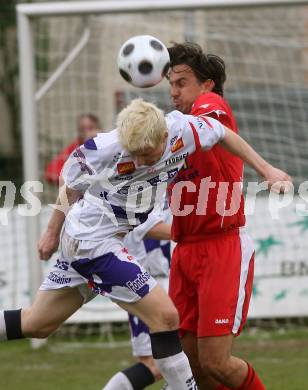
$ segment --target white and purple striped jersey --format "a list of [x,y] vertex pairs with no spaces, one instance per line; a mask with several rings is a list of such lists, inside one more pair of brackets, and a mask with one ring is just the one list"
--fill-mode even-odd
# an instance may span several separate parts
[[155,207],[159,207],[167,187],[183,165],[186,158],[198,148],[205,150],[209,149],[225,137],[225,129],[219,122],[212,118],[205,118],[182,114],[178,111],[173,111],[166,116],[168,135],[165,151],[159,161],[152,166],[137,166],[136,161],[121,145],[118,139],[117,128],[108,133],[101,133],[78,148],[73,152],[64,167],[62,173],[65,183],[69,187],[80,191],[85,195],[72,208],[66,217],[65,228],[68,234],[75,239],[95,241],[121,233],[127,233],[134,227],[145,221],[148,215]]

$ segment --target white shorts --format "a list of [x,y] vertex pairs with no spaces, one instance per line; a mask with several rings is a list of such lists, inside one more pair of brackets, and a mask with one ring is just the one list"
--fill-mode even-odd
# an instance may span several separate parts
[[[146,324],[142,321],[136,316],[129,314],[129,322],[131,334],[131,341],[133,356],[137,357],[146,356],[152,356],[151,342],[149,333],[149,329]],[[168,291],[168,281],[169,281],[168,277],[156,277],[156,282],[163,287],[166,292]]]
[[104,295],[112,300],[129,303],[136,302],[150,292],[157,283],[145,269],[139,265],[137,259],[130,255],[124,246],[121,239],[115,237],[106,239],[102,242],[79,240],[73,239],[64,231],[62,232],[60,246],[60,254],[49,274],[41,285],[40,290],[52,290],[56,289],[77,287],[86,302],[92,299],[98,294]]

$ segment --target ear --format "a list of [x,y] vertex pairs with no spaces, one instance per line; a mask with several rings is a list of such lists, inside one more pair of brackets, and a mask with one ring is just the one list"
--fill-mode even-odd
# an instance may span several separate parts
[[202,83],[202,92],[210,92],[214,89],[215,85],[214,81],[210,79],[206,80]]

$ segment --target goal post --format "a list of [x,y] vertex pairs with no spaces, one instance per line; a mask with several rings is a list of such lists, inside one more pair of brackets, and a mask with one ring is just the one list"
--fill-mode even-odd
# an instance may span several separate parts
[[[228,82],[226,89],[226,95],[234,110],[242,133],[263,156],[281,168],[291,172],[298,187],[305,179],[306,165],[305,154],[308,148],[307,122],[308,82],[308,1],[276,0],[168,0],[114,0],[116,1],[58,2],[17,4],[21,109],[22,117],[24,181],[42,180],[44,167],[48,159],[74,138],[75,117],[84,111],[93,111],[102,115],[104,128],[112,128],[117,111],[131,99],[139,95],[159,103],[165,109],[172,109],[166,81],[148,90],[140,90],[127,85],[119,76],[116,69],[115,54],[123,42],[131,36],[144,33],[157,36],[168,45],[172,41],[183,41],[187,39],[195,41],[208,51],[222,56],[226,61]],[[290,204],[286,218],[282,224],[270,221],[270,212],[261,201],[256,209],[259,217],[253,220],[251,231],[256,238],[257,254],[260,259],[256,272],[257,279],[255,298],[260,300],[256,307],[262,307],[269,303],[268,310],[256,309],[254,317],[285,316],[308,315],[304,307],[307,303],[304,286],[291,291],[290,282],[300,285],[308,279],[308,259],[304,256],[308,251],[304,229],[302,238],[298,236],[306,220],[300,219],[293,213],[294,203]],[[32,298],[41,283],[42,267],[37,257],[37,243],[42,225],[47,221],[41,214],[26,219],[27,242]],[[298,311],[288,307],[284,312],[280,306],[279,292],[290,288],[290,299],[300,297]],[[56,192],[45,183],[42,203],[52,202]],[[268,291],[277,282],[277,289],[270,302],[258,291]],[[284,277],[295,277],[294,281],[288,278],[285,289],[278,287],[286,282]],[[247,170],[247,178],[255,178],[252,172]],[[275,235],[276,228],[278,232],[278,239]]]
[[[18,32],[19,54],[20,88],[21,114],[22,143],[24,182],[39,180],[38,140],[37,133],[37,119],[35,97],[35,85],[34,47],[32,39],[31,22],[28,16],[22,12],[18,11]],[[28,218],[26,225],[27,231],[27,246],[30,275],[31,297],[33,299],[36,292],[40,285],[42,278],[42,273],[37,250],[37,244],[40,232],[39,214]]]

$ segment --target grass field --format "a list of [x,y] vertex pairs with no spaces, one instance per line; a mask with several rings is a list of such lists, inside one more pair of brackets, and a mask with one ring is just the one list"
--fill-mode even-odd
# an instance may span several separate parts
[[[101,390],[109,377],[118,370],[127,366],[133,362],[129,346],[112,348],[102,347],[94,342],[87,342],[78,346],[74,343],[65,343],[53,338],[46,346],[39,350],[31,350],[28,341],[19,341],[0,344],[0,389],[18,390]],[[258,332],[254,335],[244,334],[236,343],[235,353],[252,362],[262,377],[268,390],[308,390],[308,330],[300,330],[291,332]],[[153,390],[161,388],[161,383],[148,388]]]

